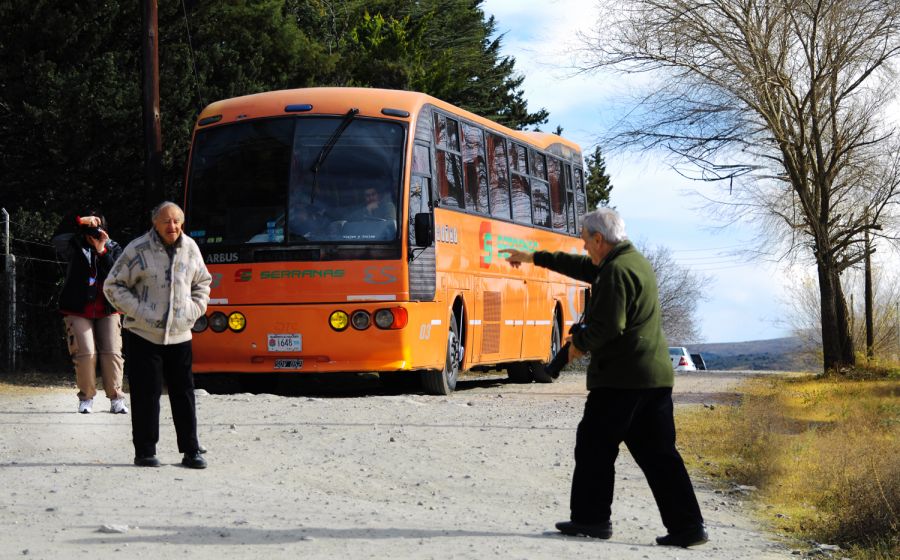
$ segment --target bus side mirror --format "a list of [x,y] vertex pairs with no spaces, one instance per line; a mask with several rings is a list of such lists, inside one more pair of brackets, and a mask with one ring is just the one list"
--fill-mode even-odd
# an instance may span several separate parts
[[434,237],[434,221],[432,213],[417,213],[414,218],[414,225],[415,245],[419,247],[428,247],[432,245]]

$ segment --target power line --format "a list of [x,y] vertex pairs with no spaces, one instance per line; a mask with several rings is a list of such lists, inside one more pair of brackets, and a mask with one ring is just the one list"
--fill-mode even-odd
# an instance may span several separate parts
[[727,255],[723,254],[721,255],[700,256],[694,257],[677,257],[673,260],[680,262],[697,262],[701,264],[705,261],[737,261],[742,258],[737,255]]
[[200,110],[202,110],[205,105],[200,86],[199,76],[196,63],[196,59],[191,36],[187,12],[184,0],[181,0],[185,23],[193,73],[198,94],[198,99],[200,103]]
[[751,266],[751,263],[740,263],[736,264],[719,266],[711,266],[705,269],[703,266],[697,267],[690,267],[690,271],[705,272],[712,272],[722,270]]
[[751,245],[747,244],[742,244],[740,245],[734,245],[728,246],[707,248],[685,249],[670,249],[670,252],[675,253],[695,252],[714,251],[744,250]]

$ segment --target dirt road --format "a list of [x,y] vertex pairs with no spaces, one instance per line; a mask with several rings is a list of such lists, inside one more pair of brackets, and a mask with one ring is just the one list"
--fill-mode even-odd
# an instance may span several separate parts
[[[554,522],[567,518],[574,437],[585,395],[583,373],[567,373],[553,385],[509,385],[501,377],[464,380],[453,397],[387,394],[375,383],[362,380],[350,392],[324,393],[318,386],[296,396],[199,394],[198,399],[199,430],[210,467],[200,471],[180,467],[168,405],[164,398],[159,456],[165,466],[156,469],[131,466],[130,417],[105,413],[108,402],[101,395],[91,415],[76,415],[74,388],[27,390],[0,386],[0,558],[195,558],[204,559],[239,558],[464,558],[767,559],[796,557],[749,520],[736,496],[716,494],[702,480],[695,480],[712,542],[692,550],[668,549],[651,544],[664,531],[648,487],[624,447],[617,466],[617,496],[613,507],[614,537],[609,541],[562,537],[552,529]],[[740,374],[696,373],[677,377],[676,400],[682,406],[731,398]]]

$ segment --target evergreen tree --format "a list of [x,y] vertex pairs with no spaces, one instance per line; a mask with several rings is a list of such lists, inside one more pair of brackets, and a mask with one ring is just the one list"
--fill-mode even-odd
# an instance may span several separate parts
[[47,219],[86,206],[98,206],[107,211],[112,228],[122,223],[111,209],[125,207],[140,184],[142,153],[139,140],[141,133],[139,12],[132,4],[94,0],[66,3],[43,0],[13,0],[0,6],[0,60],[0,158],[0,183],[3,205],[13,213],[20,208],[43,214]]
[[[496,23],[482,12],[481,1],[431,0],[236,0],[228,1],[159,2],[160,108],[162,123],[164,185],[169,199],[181,201],[186,160],[195,119],[201,108],[212,101],[269,90],[317,85],[353,85],[409,89],[425,92],[517,129],[546,123],[547,111],[529,112],[513,58],[500,56],[502,36],[494,38]],[[22,208],[43,214],[48,220],[83,205],[104,208],[113,231],[123,240],[145,229],[148,217],[141,215],[144,181],[144,144],[142,120],[142,30],[140,3],[117,0],[85,0],[61,4],[48,0],[9,0],[0,4],[0,109],[0,183],[3,205],[12,212]]]
[[202,0],[193,3],[184,10],[179,2],[160,4],[159,22],[160,42],[160,98],[162,121],[164,176],[169,198],[178,201],[183,197],[183,184],[186,162],[196,117],[205,105],[218,100],[272,90],[313,86],[334,67],[335,57],[325,53],[325,48],[298,25],[296,16],[286,9],[284,0],[236,0],[229,2]]
[[600,147],[596,146],[593,154],[585,157],[587,173],[586,182],[586,190],[588,210],[590,211],[600,206],[608,206],[609,204],[612,187],[609,175],[606,173],[605,162]]
[[288,1],[289,9],[306,28],[311,36],[315,33],[324,38],[329,51],[338,55],[333,75],[325,82],[334,85],[352,85],[421,91],[511,127],[520,129],[547,122],[548,112],[544,109],[530,113],[521,87],[524,77],[515,73],[515,58],[500,55],[502,36],[491,39],[497,31],[494,17],[486,18],[481,6],[482,0],[463,2],[451,0],[353,0],[337,3]]

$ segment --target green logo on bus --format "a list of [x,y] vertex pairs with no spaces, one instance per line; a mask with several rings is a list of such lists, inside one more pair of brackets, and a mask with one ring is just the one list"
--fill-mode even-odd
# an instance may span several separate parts
[[491,224],[488,222],[482,222],[480,229],[483,245],[483,253],[480,260],[480,266],[483,268],[488,268],[493,260],[494,255],[500,256],[507,249],[515,249],[520,251],[533,253],[537,250],[538,244],[536,241],[495,234],[491,231]]
[[276,270],[262,271],[260,274],[260,280],[297,279],[312,278],[342,278],[344,275],[344,269],[324,269],[322,270],[308,269],[302,270]]

